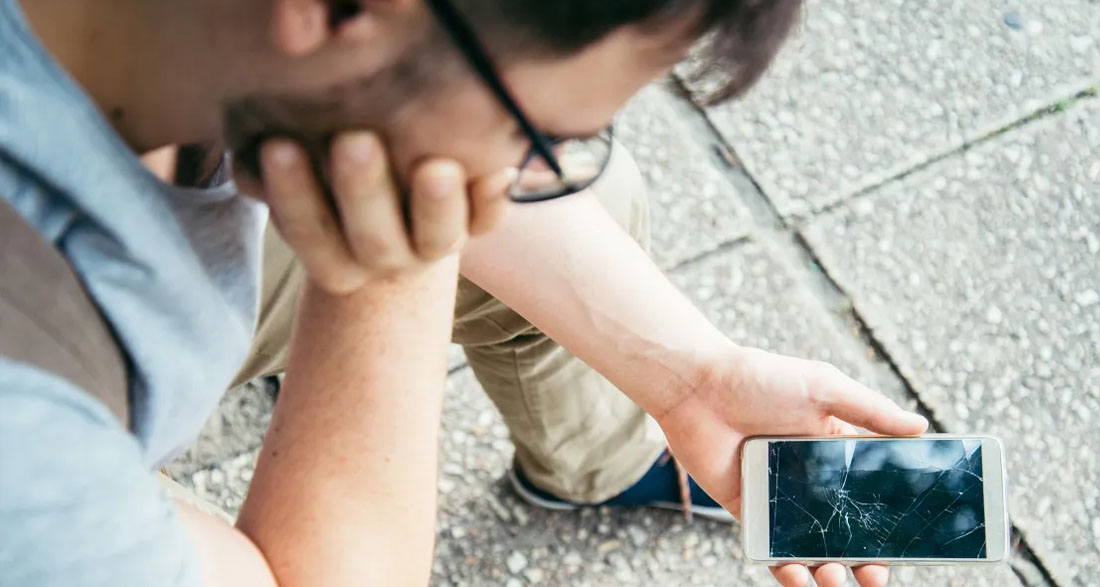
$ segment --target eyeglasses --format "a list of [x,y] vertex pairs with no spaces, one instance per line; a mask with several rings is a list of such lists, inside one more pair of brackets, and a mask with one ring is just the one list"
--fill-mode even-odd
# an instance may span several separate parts
[[610,125],[602,132],[591,138],[558,138],[537,130],[503,83],[487,53],[480,44],[471,27],[448,0],[426,0],[429,6],[460,52],[501,104],[516,121],[531,143],[531,147],[521,164],[519,173],[508,194],[513,201],[523,203],[551,200],[579,192],[588,188],[601,176],[611,158],[613,129]]

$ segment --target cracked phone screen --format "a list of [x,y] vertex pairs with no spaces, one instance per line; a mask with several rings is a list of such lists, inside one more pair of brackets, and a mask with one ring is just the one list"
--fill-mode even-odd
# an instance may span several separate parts
[[831,557],[868,559],[875,558],[914,558],[981,559],[986,557],[986,540],[981,441],[977,439],[841,439],[817,441],[770,441],[768,455],[770,535],[770,553],[773,558],[813,559]]

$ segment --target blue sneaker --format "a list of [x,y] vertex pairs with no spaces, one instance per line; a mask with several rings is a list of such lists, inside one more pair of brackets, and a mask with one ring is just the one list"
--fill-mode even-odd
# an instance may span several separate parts
[[[617,496],[599,504],[585,504],[567,501],[537,487],[523,475],[522,471],[515,465],[508,471],[508,479],[519,497],[530,504],[546,509],[564,511],[573,510],[583,507],[614,506],[623,507],[654,507],[664,509],[683,511],[689,521],[692,514],[719,521],[733,522],[733,516],[712,499],[688,476],[681,477],[676,462],[667,451],[645,474],[640,480]],[[685,479],[688,487],[688,504],[684,503],[682,487]]]

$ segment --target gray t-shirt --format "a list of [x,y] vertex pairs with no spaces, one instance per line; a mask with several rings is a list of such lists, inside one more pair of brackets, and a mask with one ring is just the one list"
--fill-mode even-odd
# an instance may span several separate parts
[[0,195],[68,259],[115,332],[129,361],[134,435],[118,427],[103,406],[66,381],[28,365],[0,357],[0,585],[193,585],[199,580],[193,552],[170,504],[160,495],[148,471],[169,461],[194,439],[243,360],[252,338],[258,305],[260,246],[267,208],[240,196],[228,182],[209,190],[187,190],[166,185],[149,173],[113,130],[87,96],[52,59],[32,34],[15,0],[0,0]]

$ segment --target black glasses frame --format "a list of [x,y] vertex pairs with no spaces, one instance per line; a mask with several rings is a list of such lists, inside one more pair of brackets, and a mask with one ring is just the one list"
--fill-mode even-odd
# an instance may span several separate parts
[[[568,181],[561,165],[554,152],[555,147],[569,140],[555,137],[540,131],[534,126],[504,84],[487,52],[482,46],[470,25],[448,0],[425,0],[428,5],[456,47],[501,104],[515,120],[531,143],[530,149],[520,166],[520,171],[527,167],[536,155],[540,157],[565,185],[564,189],[529,198],[511,199],[521,203],[531,203],[555,199],[582,191],[592,185],[603,173],[610,158],[610,144],[608,157],[601,163],[601,167],[593,177],[583,182],[575,183]],[[606,131],[606,140],[610,143],[613,134],[613,126],[609,125]]]

